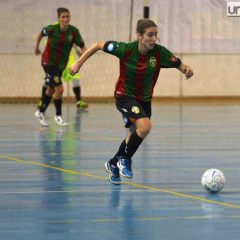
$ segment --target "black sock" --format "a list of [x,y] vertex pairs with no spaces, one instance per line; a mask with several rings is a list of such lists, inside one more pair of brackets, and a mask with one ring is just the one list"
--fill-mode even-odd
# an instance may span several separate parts
[[134,155],[141,143],[142,143],[143,139],[139,137],[136,131],[134,131],[130,137],[130,138],[126,146],[125,151],[125,155],[124,153],[123,158],[127,160],[131,160],[132,156]]
[[41,98],[38,103],[37,106],[37,107],[39,110],[42,104],[42,101],[43,97],[47,96],[46,95],[47,86],[43,85],[42,88]]
[[56,111],[56,116],[61,116],[62,114],[62,99],[54,99],[54,103]]
[[73,91],[75,95],[76,100],[77,102],[81,100],[81,87],[79,86],[77,87],[73,87]]
[[39,109],[41,113],[44,113],[46,110],[51,101],[52,97],[53,96],[49,96],[45,94],[44,95],[43,97],[42,95],[42,100],[40,101],[42,101],[41,105]]
[[119,157],[123,156],[125,153],[126,144],[126,140],[124,138],[124,140],[121,144],[118,151],[115,155],[110,161],[110,164],[114,166],[117,166],[117,162],[119,161]]

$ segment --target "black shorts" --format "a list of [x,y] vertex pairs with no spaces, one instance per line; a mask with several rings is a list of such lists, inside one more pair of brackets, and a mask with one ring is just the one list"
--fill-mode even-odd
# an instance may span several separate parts
[[45,79],[45,85],[50,87],[54,87],[62,85],[62,81],[61,79],[63,71],[59,70],[56,66],[44,65],[42,65],[43,68],[46,74]]
[[128,128],[136,122],[136,120],[143,118],[151,118],[151,101],[145,102],[139,101],[136,99],[131,97],[125,96],[115,96],[115,102],[117,109],[121,112],[125,125],[126,128]]

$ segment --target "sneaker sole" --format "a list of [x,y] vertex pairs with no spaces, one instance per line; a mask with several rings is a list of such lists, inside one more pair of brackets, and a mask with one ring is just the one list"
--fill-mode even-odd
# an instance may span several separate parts
[[115,182],[111,181],[110,177],[109,180],[109,182],[113,184],[114,185],[121,185],[121,182]]
[[78,109],[87,109],[88,107],[89,106],[83,107],[77,106]]
[[59,122],[55,121],[59,126],[68,126],[70,124],[68,123],[60,124]]
[[36,118],[39,118],[40,116],[38,112],[35,112],[34,115]]
[[49,124],[45,124],[39,123],[42,125],[40,126],[47,127],[49,126]]

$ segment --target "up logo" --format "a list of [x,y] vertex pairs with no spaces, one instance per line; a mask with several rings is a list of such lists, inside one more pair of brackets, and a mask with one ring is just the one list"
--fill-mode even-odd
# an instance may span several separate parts
[[151,57],[149,61],[151,67],[154,68],[156,67],[157,62],[155,57]]

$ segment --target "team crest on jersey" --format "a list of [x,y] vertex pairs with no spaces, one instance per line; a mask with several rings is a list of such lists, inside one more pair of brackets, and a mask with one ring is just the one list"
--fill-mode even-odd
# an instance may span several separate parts
[[132,110],[133,113],[138,114],[140,113],[140,109],[136,106],[133,106],[131,110]]
[[149,61],[151,67],[154,68],[156,67],[157,62],[155,57],[151,57]]
[[55,83],[59,83],[60,80],[58,76],[54,76],[54,79],[53,79]]

